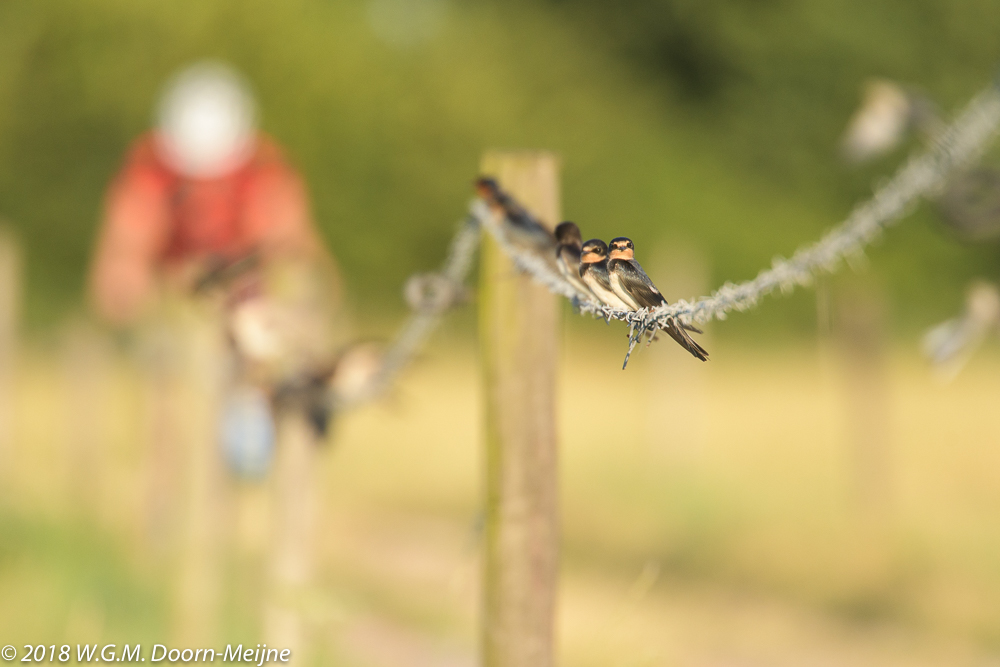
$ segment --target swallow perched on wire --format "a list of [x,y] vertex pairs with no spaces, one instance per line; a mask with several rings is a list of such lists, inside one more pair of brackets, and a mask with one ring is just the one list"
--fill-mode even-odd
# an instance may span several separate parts
[[994,333],[1000,328],[1000,289],[994,284],[983,281],[975,281],[968,289],[964,313],[934,327],[925,334],[923,341],[924,353],[937,368],[941,379],[950,380],[955,378],[989,334]]
[[880,156],[894,149],[914,130],[918,131],[925,140],[931,140],[943,130],[944,124],[934,103],[923,93],[890,80],[878,79],[866,83],[863,103],[852,117],[841,143],[842,154],[851,163],[861,163]]
[[608,247],[601,239],[591,239],[582,245],[581,254],[580,277],[585,284],[598,299],[603,304],[616,310],[633,310],[612,289],[609,277],[608,266]]
[[555,230],[555,237],[558,244],[556,252],[556,261],[561,275],[582,295],[589,299],[596,299],[596,297],[581,277],[580,271],[581,267],[582,239],[578,226],[574,222],[566,221],[557,226]]
[[477,193],[493,210],[503,215],[503,229],[508,240],[514,245],[535,255],[543,261],[555,272],[559,272],[556,260],[556,240],[552,233],[514,199],[500,188],[494,179],[487,177],[481,177],[476,182]]
[[[638,310],[644,308],[655,308],[667,304],[666,300],[648,277],[634,257],[634,244],[628,237],[617,237],[611,241],[607,269],[611,289],[627,306],[628,310]],[[689,336],[688,331],[702,333],[698,328],[672,319],[663,329],[677,342],[694,356],[703,361],[707,360],[708,353]]]

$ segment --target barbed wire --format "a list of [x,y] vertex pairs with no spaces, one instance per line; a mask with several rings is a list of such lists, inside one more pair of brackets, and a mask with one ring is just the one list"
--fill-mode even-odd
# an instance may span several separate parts
[[480,238],[480,221],[470,214],[460,224],[450,243],[449,250],[440,270],[436,273],[418,274],[410,278],[404,291],[408,302],[413,311],[382,358],[379,368],[364,389],[349,396],[333,395],[331,400],[335,410],[354,407],[374,399],[385,392],[398,374],[420,350],[433,332],[446,312],[465,299],[465,280],[472,266],[473,258],[478,247]]
[[855,208],[847,219],[814,243],[799,249],[789,258],[775,257],[770,268],[761,271],[754,279],[736,284],[727,282],[709,296],[691,301],[681,300],[657,308],[626,311],[609,308],[575,289],[541,256],[509,240],[501,217],[482,200],[474,200],[451,242],[449,252],[439,272],[413,276],[404,290],[413,312],[382,359],[380,367],[363,390],[351,396],[332,396],[335,409],[357,406],[381,395],[422,347],[448,310],[464,299],[464,285],[484,228],[518,268],[551,291],[570,300],[579,313],[626,322],[630,328],[630,342],[624,365],[640,340],[675,321],[690,324],[725,319],[731,311],[746,311],[775,290],[784,293],[812,283],[818,274],[834,272],[841,261],[859,255],[887,229],[902,220],[921,198],[936,195],[954,172],[982,156],[1000,126],[1000,90],[993,84],[973,98],[952,124],[944,129],[925,152],[909,159],[893,178],[877,189],[872,198]]
[[908,160],[892,179],[876,190],[872,198],[855,208],[845,221],[827,233],[817,242],[796,251],[791,258],[775,257],[770,268],[762,271],[752,280],[737,284],[727,282],[710,296],[691,301],[681,300],[657,308],[628,311],[611,309],[580,294],[540,258],[507,240],[501,223],[483,202],[473,203],[472,212],[518,266],[553,291],[573,300],[581,312],[624,321],[630,325],[630,342],[625,364],[637,343],[646,335],[668,326],[673,319],[688,323],[703,323],[716,319],[724,319],[730,311],[745,311],[755,306],[761,298],[778,290],[786,294],[796,287],[810,285],[818,274],[834,272],[841,260],[862,254],[863,248],[878,238],[885,229],[900,221],[921,198],[938,194],[949,177],[957,170],[972,163],[981,156],[1000,126],[1000,92],[994,84],[972,99],[955,121],[938,135],[924,153]]

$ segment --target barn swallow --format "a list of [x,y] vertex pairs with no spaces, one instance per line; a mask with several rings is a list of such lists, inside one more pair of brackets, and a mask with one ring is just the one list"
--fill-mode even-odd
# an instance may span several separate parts
[[582,240],[579,228],[575,223],[567,221],[557,226],[555,230],[555,235],[558,245],[556,259],[559,270],[563,277],[582,295],[588,298],[596,299],[596,297],[580,276]]
[[540,258],[555,272],[559,272],[556,257],[557,243],[552,233],[514,199],[500,188],[494,179],[487,177],[481,177],[476,182],[477,193],[493,210],[502,214],[507,239],[519,248],[527,250]]
[[607,255],[607,246],[601,239],[591,239],[582,245],[581,254],[580,276],[582,280],[590,289],[593,294],[605,305],[617,310],[632,310],[612,289],[609,277]]
[[967,294],[965,312],[955,318],[939,324],[926,333],[923,341],[924,353],[937,368],[938,373],[942,379],[953,380],[990,333],[995,333],[1000,325],[1000,289],[994,284],[982,281],[971,284]]
[[[648,277],[634,257],[634,243],[626,237],[617,237],[611,241],[607,270],[611,289],[627,306],[629,310],[649,309],[668,304],[666,300]],[[676,321],[671,321],[663,328],[671,337],[694,356],[702,360],[707,360],[708,353],[689,336],[688,331],[702,333],[698,328]]]
[[926,140],[934,139],[943,129],[943,122],[935,105],[927,96],[916,90],[905,87],[892,80],[871,80],[866,85],[863,103],[853,116],[842,140],[841,148],[844,158],[853,163],[860,163],[880,156],[899,146],[909,133],[916,129]]

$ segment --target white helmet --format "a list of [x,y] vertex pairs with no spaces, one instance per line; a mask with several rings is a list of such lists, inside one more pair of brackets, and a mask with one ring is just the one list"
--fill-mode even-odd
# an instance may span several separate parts
[[191,178],[211,178],[225,175],[241,167],[253,153],[256,133],[254,100],[241,76],[231,68],[221,63],[206,61],[190,66],[176,75],[166,87],[157,111],[156,149],[165,162],[180,173]]

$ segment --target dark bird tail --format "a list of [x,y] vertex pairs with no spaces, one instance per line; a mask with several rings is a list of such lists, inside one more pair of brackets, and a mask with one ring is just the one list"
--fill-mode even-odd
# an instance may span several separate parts
[[662,329],[681,346],[695,357],[703,361],[708,360],[708,352],[692,339],[688,331],[692,331],[701,333],[701,331],[690,325],[685,325],[671,319]]

